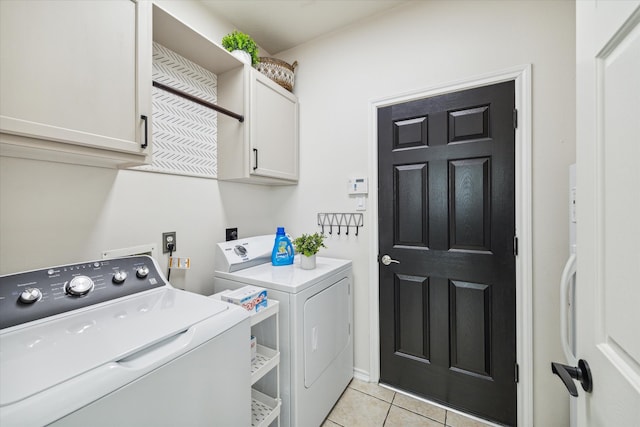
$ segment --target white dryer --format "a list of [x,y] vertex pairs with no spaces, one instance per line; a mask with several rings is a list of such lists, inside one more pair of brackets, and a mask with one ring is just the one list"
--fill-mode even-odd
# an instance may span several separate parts
[[302,270],[297,255],[293,266],[271,266],[270,257],[275,235],[268,235],[221,243],[217,247],[214,286],[215,292],[251,285],[267,288],[267,298],[280,301],[280,387],[282,402],[281,425],[285,427],[293,426],[305,427],[320,426],[353,377],[353,311],[352,264],[350,260],[317,257],[317,267],[312,270]]

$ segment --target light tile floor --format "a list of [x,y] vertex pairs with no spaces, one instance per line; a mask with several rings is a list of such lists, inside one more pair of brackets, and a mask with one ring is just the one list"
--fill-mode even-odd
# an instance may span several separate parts
[[354,379],[342,395],[321,427],[440,427],[444,426],[457,427],[491,427],[492,425],[464,416],[460,414],[382,387],[376,384],[369,383]]

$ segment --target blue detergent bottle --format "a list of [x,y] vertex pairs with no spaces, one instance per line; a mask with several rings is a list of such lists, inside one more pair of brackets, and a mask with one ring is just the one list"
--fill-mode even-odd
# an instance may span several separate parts
[[293,246],[290,240],[285,233],[284,227],[279,227],[278,226],[271,258],[272,260],[272,265],[277,266],[289,265],[293,264],[294,260],[294,251]]

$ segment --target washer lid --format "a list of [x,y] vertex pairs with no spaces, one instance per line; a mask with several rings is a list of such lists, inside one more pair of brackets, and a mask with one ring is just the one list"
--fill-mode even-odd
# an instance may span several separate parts
[[[51,320],[9,331],[0,335],[0,377],[2,381],[0,392],[0,406],[12,404],[107,363],[117,361],[186,330],[197,323],[230,309],[226,304],[207,297],[170,288],[162,288],[63,316]],[[179,354],[186,352],[190,348],[181,348]]]
[[241,282],[252,285],[294,294],[308,288],[325,279],[336,272],[350,268],[352,262],[348,260],[320,257],[316,257],[316,268],[311,270],[304,270],[300,268],[299,255],[296,255],[293,265],[283,266],[274,266],[270,263],[256,266],[250,268],[229,273],[220,271],[215,271],[215,276],[218,277]]

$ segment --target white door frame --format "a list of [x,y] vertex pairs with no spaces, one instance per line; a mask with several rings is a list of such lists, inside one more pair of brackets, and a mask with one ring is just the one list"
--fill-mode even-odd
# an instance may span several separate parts
[[369,381],[377,383],[380,377],[379,296],[379,282],[377,257],[379,248],[378,233],[378,164],[377,109],[383,107],[427,97],[509,81],[515,81],[515,105],[518,112],[518,125],[515,133],[516,203],[516,232],[519,242],[518,254],[516,260],[516,342],[517,362],[519,366],[519,382],[517,388],[517,421],[519,426],[529,426],[533,424],[533,359],[532,344],[533,340],[532,285],[532,164],[531,130],[532,126],[531,63],[459,81],[452,82],[413,92],[396,95],[376,100],[370,102],[369,152],[370,170],[370,181],[375,184],[370,186],[371,207],[370,211],[371,225],[369,229],[371,245],[369,254],[370,266],[369,312],[370,326],[370,350]]

